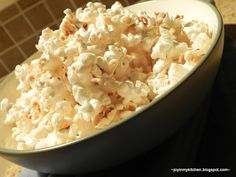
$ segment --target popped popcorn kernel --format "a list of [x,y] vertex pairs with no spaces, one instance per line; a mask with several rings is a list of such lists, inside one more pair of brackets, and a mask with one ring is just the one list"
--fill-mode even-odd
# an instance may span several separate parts
[[65,15],[58,30],[47,28],[43,30],[36,48],[42,53],[40,57],[28,63],[17,65],[15,69],[15,75],[19,83],[16,89],[21,93],[14,103],[5,98],[0,103],[0,111],[5,114],[4,123],[12,126],[12,137],[16,142],[16,150],[44,148],[76,140],[90,135],[113,124],[126,118],[136,111],[141,109],[179,82],[199,62],[209,49],[212,41],[212,34],[207,24],[196,20],[187,22],[182,14],[172,17],[164,12],[156,12],[150,16],[145,12],[133,12],[124,7],[117,1],[108,9],[100,2],[90,2],[83,8],[79,8],[74,12],[69,9],[64,10]]

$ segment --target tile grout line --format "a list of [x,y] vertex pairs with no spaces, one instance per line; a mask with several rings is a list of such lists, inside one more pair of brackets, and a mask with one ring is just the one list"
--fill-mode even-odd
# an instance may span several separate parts
[[[2,25],[4,25],[9,22],[13,20],[21,15],[21,13],[24,13],[27,12],[41,3],[41,1],[39,1],[34,4],[30,6],[25,9],[22,9],[22,12],[20,11],[19,13],[14,16],[10,17],[10,18],[3,22],[2,21]],[[17,9],[19,5],[17,4],[19,3],[16,3]]]
[[[2,26],[4,30],[8,35],[11,40],[12,40],[14,44],[12,48],[16,47],[19,51],[25,60],[27,57],[27,56],[23,50],[22,50],[20,46],[19,47],[20,42],[24,41],[24,40],[22,40],[19,42],[16,41],[8,30],[7,30],[5,25],[3,24]],[[16,18],[17,18],[17,17],[22,15],[24,19],[25,19],[27,23],[30,27],[33,32],[34,36],[36,32],[36,30],[25,15],[26,10],[21,9],[21,8],[17,2],[16,4],[17,8],[19,11],[19,13]],[[33,8],[34,8],[34,6],[30,6],[27,10],[27,11]],[[37,4],[37,5],[41,3],[40,0],[39,2],[34,4],[36,6],[35,4]],[[30,39],[28,36],[25,40],[26,42],[26,40]],[[4,23],[7,24],[9,21],[10,23],[10,20]],[[7,51],[3,51],[2,53],[1,51],[1,54],[6,52]]]
[[25,53],[17,43],[16,46],[22,55],[23,55],[24,59],[24,61],[27,57],[27,55]]
[[16,47],[20,52],[22,56],[23,54],[24,59],[26,59],[26,55],[25,54],[21,49],[16,41],[11,34],[6,28],[4,25],[2,27],[9,37],[13,42],[15,44],[14,47]]
[[4,54],[15,47],[15,44],[11,46],[4,50],[0,52],[0,56]]
[[[13,45],[6,49],[1,52],[0,51],[0,55],[4,54],[15,47],[16,47],[17,44],[20,45],[22,44],[31,38],[38,35],[38,33],[42,31],[42,29],[40,29],[30,35],[26,38]],[[53,22],[52,22],[47,25],[49,26],[54,24],[54,22]]]
[[0,58],[0,63],[9,74],[11,71],[8,67],[4,62],[2,58]]
[[[34,34],[36,31],[36,30],[27,17],[26,18],[25,11],[22,9],[21,8],[17,2],[16,5],[19,11],[20,11],[20,15],[22,15],[26,22],[30,27]],[[23,55],[25,61],[26,57],[27,59],[27,54],[23,51],[19,45],[19,42],[17,42],[16,45],[22,55]],[[32,8],[31,6],[29,9],[29,11],[31,7],[32,10]]]
[[[29,20],[26,16],[23,10],[22,8],[21,10],[21,8],[18,4],[17,2],[16,5],[19,11],[20,11],[20,16],[21,14],[26,21],[28,25],[29,25],[33,32],[37,31],[36,30]],[[32,8],[31,7],[31,9],[32,9]]]
[[[53,25],[54,23],[60,24],[61,18],[57,19],[51,11],[49,6],[48,5],[44,0],[41,0],[30,6],[25,9],[22,9],[18,3],[15,3],[17,8],[19,11],[20,12],[16,15],[3,22],[2,24],[4,31],[8,34],[10,38],[13,42],[14,44],[8,48],[0,52],[0,55],[2,55],[14,48],[17,48],[21,54],[26,60],[27,56],[20,46],[22,44],[31,38],[35,36],[36,37],[39,35],[37,34],[43,30],[41,29],[37,30],[32,24],[26,16],[25,13],[37,6],[41,4],[43,4],[49,13],[53,20],[54,21],[50,23],[46,26],[44,28],[48,26]],[[8,23],[21,15],[22,15],[25,20],[30,27],[33,32],[32,34],[22,40],[17,42],[13,37],[9,31],[7,29],[5,25]],[[77,7],[74,1],[75,0],[69,0],[69,1],[75,9],[76,11]],[[0,62],[4,63],[5,68],[7,67],[8,69],[7,69],[9,72],[9,68],[7,66],[1,58],[2,61]],[[125,0],[125,3],[129,5],[128,0]],[[102,2],[99,0],[97,0],[97,2]]]
[[73,0],[69,0],[71,3],[75,11],[77,8],[77,7],[74,1]]
[[[38,33],[42,31],[42,29],[36,30],[25,15],[24,16],[24,12],[26,12],[30,10],[38,5],[42,3],[44,4],[44,2],[41,2],[41,0],[37,2],[29,7],[28,7],[25,9],[21,9],[21,8],[17,2],[16,4],[17,8],[19,11],[20,12],[16,15],[10,18],[2,23],[2,26],[6,25],[7,23],[13,20],[21,15],[23,15],[24,18],[32,29],[33,31],[33,33],[29,35],[29,36],[25,38],[20,41],[16,42],[13,38],[13,42],[15,44],[11,46],[4,50],[0,52],[0,55],[4,54],[15,47],[17,47],[17,45],[21,45],[22,44],[31,38],[35,36],[38,36]],[[48,24],[48,26],[53,25],[55,22],[59,27],[60,21],[61,23],[62,18],[56,19],[55,17],[48,8],[49,8],[47,4],[45,7],[46,7],[52,17],[54,21]],[[74,1],[73,0],[69,0],[74,8],[77,9],[77,7]],[[5,27],[4,31],[8,31]],[[98,2],[102,2],[99,0],[98,0]],[[6,33],[10,36],[8,32]],[[10,37],[11,39],[14,37]]]
[[52,18],[54,23],[55,22],[57,21],[57,20],[55,16],[50,9],[50,8],[47,3],[43,0],[43,2],[42,2],[44,5],[46,9]]
[[[36,33],[33,33],[26,38],[19,42],[18,41],[18,45],[21,45],[22,44],[34,36],[35,36]],[[13,45],[6,49],[1,52],[0,51],[0,55],[4,54],[13,48],[16,47],[16,44]]]
[[[3,27],[5,31],[8,35],[15,45],[15,46],[19,51],[23,57],[25,60],[27,56],[26,55],[23,51],[19,46],[17,41],[13,38],[12,34],[8,31],[4,25],[1,27]],[[20,15],[22,15],[22,12],[20,12]],[[18,10],[20,10],[19,8]],[[18,7],[18,4],[17,5]]]
[[20,11],[19,13],[9,18],[0,24],[4,25],[10,22],[11,21],[12,21],[18,17],[20,16]]

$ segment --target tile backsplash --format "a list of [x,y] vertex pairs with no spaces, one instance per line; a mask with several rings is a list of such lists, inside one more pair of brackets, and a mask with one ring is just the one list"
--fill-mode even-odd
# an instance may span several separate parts
[[[63,11],[64,9],[69,8],[73,10],[85,5],[89,1],[99,1],[97,0],[19,0],[14,3],[0,11],[0,77],[1,77],[12,71],[16,65],[21,63],[36,51],[35,44],[37,44],[38,39],[41,32],[45,27],[51,27],[52,29],[56,29],[60,23],[63,16],[64,16]],[[117,0],[98,0],[107,5],[108,8]],[[135,0],[119,0],[125,6],[132,4],[136,2]]]

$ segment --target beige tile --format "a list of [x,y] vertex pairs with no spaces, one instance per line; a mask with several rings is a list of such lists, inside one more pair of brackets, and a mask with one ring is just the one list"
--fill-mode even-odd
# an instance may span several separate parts
[[27,37],[31,34],[32,34],[33,31],[32,30],[22,15],[10,21],[5,25],[7,29],[15,40],[16,41],[18,42]]
[[10,70],[13,70],[17,64],[19,64],[23,62],[24,61],[24,57],[22,56],[20,52],[17,48],[14,48],[10,50],[2,55],[1,57],[3,61],[7,66]]
[[29,20],[35,28],[36,29],[41,29],[45,27],[54,20],[52,18],[48,11],[43,4],[40,4],[26,12],[26,15]]
[[8,73],[8,72],[0,62],[0,78]]
[[35,46],[38,42],[38,37],[34,36],[33,37],[29,39],[20,45],[20,47],[26,55],[27,57],[31,56],[35,51],[36,53],[36,49]]
[[23,9],[27,8],[36,3],[38,0],[18,0],[18,2],[19,6]]
[[1,11],[0,12],[0,21],[3,22],[16,15],[19,13],[19,10],[18,10],[16,5],[14,4],[10,6]]
[[2,27],[1,25],[0,28],[0,52],[1,52],[6,49],[13,45],[13,42],[9,37]]
[[50,9],[56,18],[58,19],[63,16],[64,16],[64,15],[63,11],[67,8],[73,9],[73,7],[70,2],[69,0],[46,0],[47,4],[49,5]]

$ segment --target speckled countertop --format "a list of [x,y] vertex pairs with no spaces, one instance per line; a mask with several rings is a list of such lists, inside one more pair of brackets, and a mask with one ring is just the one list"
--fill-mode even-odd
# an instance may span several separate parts
[[223,17],[225,25],[226,24],[235,24],[236,26],[236,1],[234,0],[215,0],[216,5],[220,11]]
[[225,36],[231,38],[234,42],[234,46],[236,46],[236,0],[215,0],[215,3],[217,7],[221,13],[224,21],[225,31]]

